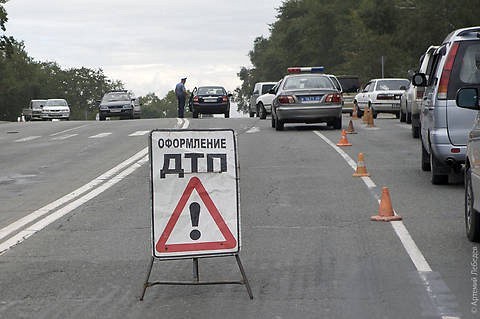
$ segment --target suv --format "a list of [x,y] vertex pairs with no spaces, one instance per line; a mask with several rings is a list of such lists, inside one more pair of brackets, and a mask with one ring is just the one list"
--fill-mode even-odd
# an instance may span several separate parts
[[412,80],[415,86],[426,87],[420,112],[421,130],[421,166],[423,171],[431,171],[431,184],[443,184],[448,183],[448,176],[451,171],[459,172],[465,162],[467,146],[468,133],[474,125],[477,111],[459,108],[456,103],[456,93],[461,87],[474,88],[480,87],[480,26],[455,30],[447,36],[440,47],[435,50],[432,57],[432,66],[428,74],[422,73],[415,74]]
[[341,85],[343,92],[342,91],[343,100],[342,113],[349,113],[351,117],[353,111],[354,105],[353,101],[355,96],[360,88],[360,84],[359,77],[355,76],[336,76]]
[[22,114],[24,115],[25,121],[29,121],[37,119],[40,120],[42,119],[43,106],[44,107],[47,101],[47,100],[43,99],[41,100],[31,100],[28,108],[23,109]]
[[249,116],[253,118],[256,113],[258,117],[265,118],[268,110],[265,109],[256,104],[257,100],[258,97],[262,95],[267,93],[275,86],[276,82],[259,82],[254,85],[254,90],[250,98],[249,111]]
[[141,114],[141,106],[139,101],[131,91],[123,90],[117,90],[115,91],[111,91],[105,94],[102,99],[99,103],[99,120],[104,121],[108,117],[116,117],[133,119],[136,118],[140,118]]

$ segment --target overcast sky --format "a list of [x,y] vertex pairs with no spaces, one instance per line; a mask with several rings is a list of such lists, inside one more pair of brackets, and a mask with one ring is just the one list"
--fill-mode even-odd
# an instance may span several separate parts
[[282,0],[168,0],[138,0],[11,0],[4,5],[8,13],[7,34],[24,41],[28,55],[39,61],[55,61],[63,68],[80,67],[84,66],[93,69],[101,68],[109,78],[120,80],[137,95],[143,95],[153,91],[161,98],[178,83],[182,76],[188,77],[186,85],[187,90],[199,85],[222,85],[231,92],[241,83],[236,75],[242,66],[251,66],[247,53],[253,48],[253,40],[259,36],[269,37],[269,25],[275,21]]

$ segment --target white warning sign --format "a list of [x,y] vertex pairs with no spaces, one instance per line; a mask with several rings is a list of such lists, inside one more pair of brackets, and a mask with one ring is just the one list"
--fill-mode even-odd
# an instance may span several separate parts
[[153,130],[150,137],[150,154],[152,189],[152,224],[153,256],[159,258],[175,258],[234,253],[240,250],[240,236],[236,142],[234,130]]

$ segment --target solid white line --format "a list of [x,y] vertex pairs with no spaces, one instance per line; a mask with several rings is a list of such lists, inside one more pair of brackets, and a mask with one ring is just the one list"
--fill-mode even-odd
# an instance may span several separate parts
[[137,131],[135,132],[128,135],[129,136],[142,136],[147,134],[151,131]]
[[112,134],[111,132],[103,132],[105,133],[100,133],[96,135],[92,136],[88,137],[92,139],[95,138],[102,138],[108,136]]
[[[421,251],[420,251],[418,247],[409,233],[402,221],[397,221],[395,222],[391,222],[391,224],[396,233],[405,249],[418,271],[431,272],[432,270]],[[322,134],[317,131],[313,132],[320,137],[328,144],[334,148],[347,162],[355,171],[356,165],[354,161],[342,150]],[[371,179],[367,177],[362,179],[368,188],[373,188],[376,186]]]
[[15,142],[24,142],[34,140],[39,138],[42,136],[28,136],[30,137],[26,137],[21,139],[15,140]]
[[148,153],[148,148],[145,148],[134,155],[93,180],[70,193],[54,201],[7,226],[1,229],[0,230],[0,239],[4,238],[14,232],[32,222],[38,218],[43,216],[62,205],[76,198],[87,191],[92,189],[106,180],[110,178],[126,167],[137,161]]
[[77,134],[68,134],[66,135],[60,136],[52,138],[51,140],[63,140],[79,135]]
[[148,156],[144,156],[144,157],[123,171],[100,186],[94,189],[88,193],[70,203],[44,218],[0,244],[0,255],[12,247],[22,242],[29,237],[38,232],[50,224],[69,213],[83,204],[94,198],[119,182],[142,166],[144,163],[148,162]]
[[62,134],[76,129],[84,127],[89,125],[90,124],[86,124],[76,127],[64,130],[56,133],[50,134],[50,136],[54,136]]

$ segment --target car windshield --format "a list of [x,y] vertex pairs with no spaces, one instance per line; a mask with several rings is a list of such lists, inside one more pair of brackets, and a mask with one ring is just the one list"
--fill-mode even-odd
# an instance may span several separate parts
[[199,95],[226,95],[226,92],[224,88],[220,87],[199,87],[197,93]]
[[378,91],[401,90],[407,88],[409,85],[409,81],[405,79],[399,79],[397,80],[380,80],[377,82],[376,89]]
[[329,78],[325,76],[319,75],[303,75],[297,76],[288,77],[285,81],[283,88],[287,90],[304,89],[335,89],[333,82]]
[[40,108],[40,106],[44,106],[46,104],[46,100],[43,100],[39,101],[32,101],[32,108]]
[[128,94],[124,92],[112,92],[105,94],[105,95],[102,100],[102,102],[125,101],[128,101],[129,99]]
[[262,87],[262,91],[261,93],[262,95],[268,93],[270,89],[272,89],[273,88],[275,84],[264,84]]
[[65,100],[61,99],[52,99],[47,101],[46,106],[67,106],[67,102]]

